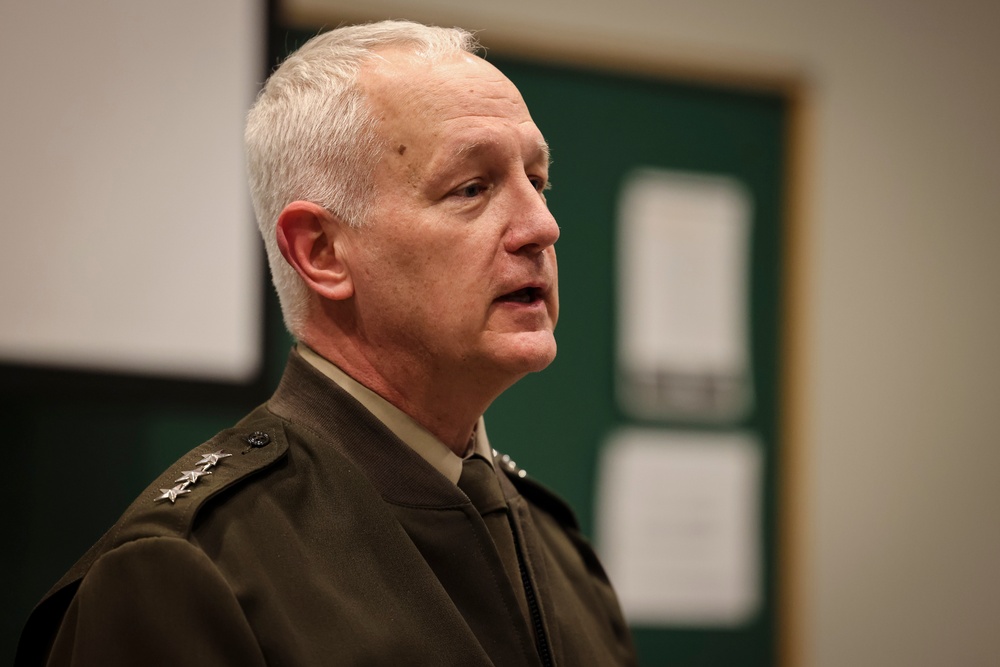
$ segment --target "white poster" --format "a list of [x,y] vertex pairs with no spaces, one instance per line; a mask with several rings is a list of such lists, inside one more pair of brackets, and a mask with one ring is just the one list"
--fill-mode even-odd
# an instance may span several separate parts
[[745,415],[752,405],[748,318],[749,302],[749,251],[751,204],[746,188],[732,179],[642,168],[631,173],[623,184],[618,211],[618,304],[617,396],[622,409],[629,415],[644,419],[683,418],[707,421],[736,421]]
[[635,625],[662,626],[731,627],[751,621],[762,602],[761,508],[763,457],[758,440],[746,433],[705,433],[626,428],[612,434],[602,452],[597,499],[597,547],[629,622]]

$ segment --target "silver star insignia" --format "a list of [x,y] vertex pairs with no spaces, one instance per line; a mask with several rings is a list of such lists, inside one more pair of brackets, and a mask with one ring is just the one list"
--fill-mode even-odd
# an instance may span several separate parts
[[178,496],[190,493],[190,489],[187,488],[187,483],[177,485],[169,489],[160,489],[162,494],[155,499],[157,501],[168,500],[173,504]]
[[190,471],[182,471],[182,476],[174,481],[177,482],[185,482],[192,484],[198,481],[201,476],[213,474],[206,470],[192,470]]
[[225,453],[222,449],[213,453],[204,455],[196,464],[197,465],[213,466],[217,464],[220,459],[232,456],[231,454]]

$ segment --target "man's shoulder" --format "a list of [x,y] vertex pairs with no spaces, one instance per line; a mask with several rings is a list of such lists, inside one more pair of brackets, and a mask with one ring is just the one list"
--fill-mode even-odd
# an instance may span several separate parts
[[148,486],[125,511],[118,520],[72,567],[36,607],[24,629],[18,655],[31,655],[34,648],[46,646],[81,582],[98,562],[114,560],[116,554],[129,551],[135,544],[155,545],[167,557],[185,544],[189,544],[189,553],[198,550],[190,541],[198,516],[207,509],[235,497],[283,459],[289,447],[285,422],[261,406],[232,427],[222,431],[181,457]]
[[289,447],[284,422],[261,406],[234,426],[222,431],[181,457],[146,488],[96,544],[74,565],[53,590],[80,579],[101,555],[132,541],[153,537],[189,538],[200,512],[215,502],[224,494],[233,492],[242,485],[250,484],[255,476],[265,471],[283,458]]

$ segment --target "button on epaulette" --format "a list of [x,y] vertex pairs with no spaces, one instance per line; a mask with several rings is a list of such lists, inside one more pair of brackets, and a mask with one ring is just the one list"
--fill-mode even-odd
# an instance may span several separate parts
[[255,431],[245,437],[244,441],[248,444],[248,448],[242,453],[245,453],[253,448],[260,448],[268,445],[271,441],[270,435],[261,431]]

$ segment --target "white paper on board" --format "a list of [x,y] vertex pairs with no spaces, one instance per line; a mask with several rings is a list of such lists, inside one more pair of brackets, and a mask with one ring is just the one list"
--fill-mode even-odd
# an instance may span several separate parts
[[750,198],[745,188],[734,179],[645,168],[632,172],[623,183],[618,212],[619,335],[618,340],[618,398],[625,413],[642,418],[689,417],[718,421],[735,420],[745,415],[752,402],[748,335]]
[[612,434],[603,448],[597,500],[597,546],[629,624],[655,626],[733,627],[751,621],[762,602],[761,534],[762,454],[757,438],[745,433],[691,433],[665,430],[626,428]]

